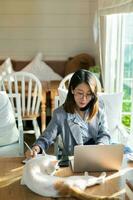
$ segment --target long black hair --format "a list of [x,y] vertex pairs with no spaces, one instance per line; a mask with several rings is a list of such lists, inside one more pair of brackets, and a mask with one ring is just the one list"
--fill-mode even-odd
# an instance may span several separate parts
[[92,97],[90,101],[85,108],[80,109],[83,110],[85,110],[89,108],[89,113],[88,120],[91,120],[96,113],[97,113],[98,109],[97,89],[97,83],[96,78],[93,73],[89,72],[90,71],[83,69],[79,69],[81,70],[76,71],[73,75],[70,81],[68,89],[68,93],[64,104],[63,106],[66,112],[70,113],[74,113],[76,108],[76,103],[74,99],[74,94],[72,92],[78,85],[82,83],[85,83],[89,86]]

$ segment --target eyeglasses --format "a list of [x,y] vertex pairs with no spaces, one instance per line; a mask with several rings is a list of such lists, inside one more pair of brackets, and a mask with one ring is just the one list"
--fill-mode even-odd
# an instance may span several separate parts
[[77,91],[75,89],[74,94],[74,95],[81,99],[83,99],[85,97],[87,100],[92,98],[92,94],[91,93],[85,94],[83,92]]

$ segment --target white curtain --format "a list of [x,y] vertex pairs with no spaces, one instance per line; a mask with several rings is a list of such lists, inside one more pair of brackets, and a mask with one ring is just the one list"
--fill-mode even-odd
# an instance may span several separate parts
[[110,14],[117,13],[122,13],[129,12],[133,11],[133,0],[98,0],[98,11],[99,33],[99,51],[100,63],[102,72],[103,84],[105,93],[106,92],[120,92],[122,91],[123,71],[123,53],[124,55],[123,48],[123,37],[124,32],[123,30],[124,26],[124,22],[121,14],[117,15],[112,15]]
[[124,42],[123,41],[124,37],[123,36],[124,31],[123,30],[124,26],[123,25],[123,17],[120,15],[111,15],[113,16],[108,16],[105,18],[104,27],[103,31],[104,30],[106,34],[103,40],[102,41],[104,40],[105,41],[101,44],[104,44],[101,51],[102,59],[102,71],[104,87],[104,91],[107,92],[111,93],[114,92],[121,92],[122,90],[123,75],[123,71],[124,63],[123,65],[124,50],[123,46],[122,46]]

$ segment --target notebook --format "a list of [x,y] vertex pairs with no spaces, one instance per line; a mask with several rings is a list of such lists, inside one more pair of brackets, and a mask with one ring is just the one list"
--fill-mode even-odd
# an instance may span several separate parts
[[101,171],[118,171],[121,167],[123,158],[124,150],[124,145],[120,144],[114,144],[112,145],[79,145],[74,147],[74,156],[72,160],[71,158],[71,166],[73,171],[76,172],[81,172],[90,171],[94,172]]

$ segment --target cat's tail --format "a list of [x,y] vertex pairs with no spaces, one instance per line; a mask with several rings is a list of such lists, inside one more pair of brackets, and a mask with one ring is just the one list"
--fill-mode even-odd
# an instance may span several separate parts
[[62,196],[67,197],[65,196],[70,196],[75,197],[80,200],[117,200],[120,199],[116,197],[112,197],[102,196],[103,197],[88,194],[84,191],[76,187],[72,186],[70,186],[66,184],[62,181],[58,180],[60,181],[57,181],[54,185],[55,189],[58,190],[59,195]]

